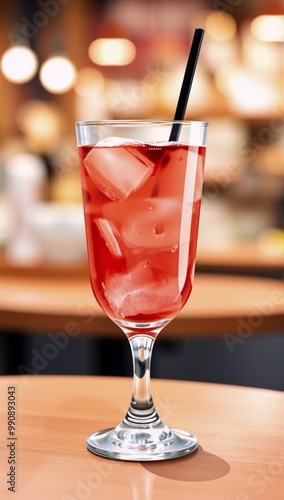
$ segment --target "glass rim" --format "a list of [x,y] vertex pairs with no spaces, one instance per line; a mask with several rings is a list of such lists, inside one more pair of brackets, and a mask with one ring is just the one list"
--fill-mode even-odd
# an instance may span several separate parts
[[171,126],[174,124],[179,124],[182,126],[187,126],[197,123],[206,128],[208,127],[208,122],[200,120],[157,120],[121,119],[115,120],[109,119],[111,120],[101,120],[95,121],[91,120],[87,121],[76,121],[75,124],[76,127],[105,125],[108,126],[112,125],[123,126],[131,125],[132,126],[146,126],[144,125],[153,126]]

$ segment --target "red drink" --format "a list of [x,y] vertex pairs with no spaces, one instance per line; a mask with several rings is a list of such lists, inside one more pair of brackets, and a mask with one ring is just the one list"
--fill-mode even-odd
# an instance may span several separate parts
[[95,297],[105,312],[117,323],[127,325],[138,333],[145,332],[147,325],[160,322],[163,326],[172,319],[181,309],[191,293],[194,271],[205,154],[205,147],[173,143],[152,144],[126,143],[118,146],[80,146],[79,153],[91,284]]
[[[96,432],[87,438],[87,446],[90,451],[104,457],[139,461],[168,459],[183,456],[196,450],[199,441],[192,434],[169,428],[162,422],[154,406],[150,386],[150,370],[152,350],[156,336],[182,308],[191,293],[194,272],[207,132],[207,123],[194,121],[163,121],[108,120],[99,122],[76,122],[76,133],[79,152],[89,263],[89,273],[94,294],[102,308],[127,336],[131,347],[133,363],[133,390],[130,405],[122,422],[114,428]],[[179,138],[179,142],[162,143],[160,139],[174,136]]]

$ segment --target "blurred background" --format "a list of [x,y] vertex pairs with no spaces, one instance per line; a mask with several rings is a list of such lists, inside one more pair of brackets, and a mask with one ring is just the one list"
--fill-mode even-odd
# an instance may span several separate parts
[[[149,118],[166,119],[173,118],[194,28],[201,27],[206,31],[189,102],[186,118],[209,121],[210,126],[197,264],[197,272],[212,271],[260,275],[283,280],[284,270],[284,0],[108,0],[12,0],[1,5],[0,28],[0,81],[1,103],[0,138],[0,283],[8,267],[15,275],[22,266],[71,270],[86,266],[86,256],[74,122],[80,120]],[[231,357],[223,338],[164,342],[161,335],[156,346],[153,376],[213,381],[284,389],[284,371],[280,356],[284,354],[283,323],[267,336],[253,336]],[[111,375],[131,373],[129,348],[122,334],[118,341],[95,340],[88,337],[73,338],[62,354],[48,363],[40,373],[94,373]],[[8,331],[0,324],[0,373],[18,373],[19,363],[28,366],[33,348],[40,353],[47,339],[32,332]],[[259,262],[258,267],[244,263],[246,256],[252,262]],[[189,355],[195,361],[188,366]],[[229,259],[225,270],[221,265]]]

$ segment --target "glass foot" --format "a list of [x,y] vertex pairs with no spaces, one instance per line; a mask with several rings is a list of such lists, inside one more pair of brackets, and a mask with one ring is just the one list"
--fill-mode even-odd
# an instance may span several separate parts
[[171,459],[187,455],[195,451],[198,446],[198,441],[196,437],[184,431],[173,429],[168,429],[168,432],[156,429],[154,433],[148,429],[137,431],[137,429],[124,429],[119,426],[118,428],[105,429],[97,432],[88,437],[87,442],[88,451],[107,458],[130,461],[154,461]]

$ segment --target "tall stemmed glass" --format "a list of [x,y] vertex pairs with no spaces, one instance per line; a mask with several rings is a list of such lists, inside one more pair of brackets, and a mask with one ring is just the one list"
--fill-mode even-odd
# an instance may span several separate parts
[[[129,341],[133,359],[133,392],[129,408],[124,419],[116,428],[99,431],[88,437],[87,446],[90,451],[105,457],[134,461],[161,460],[182,456],[192,452],[198,447],[198,441],[193,435],[183,431],[168,428],[161,420],[155,409],[150,389],[150,368],[152,351],[155,339],[164,326],[172,320],[185,304],[191,292],[193,283],[207,133],[207,124],[203,122],[137,121],[106,121],[102,122],[80,122],[76,124],[77,141],[79,154],[91,286],[98,302],[107,315],[122,329]],[[171,131],[180,124],[179,141],[168,141]]]

